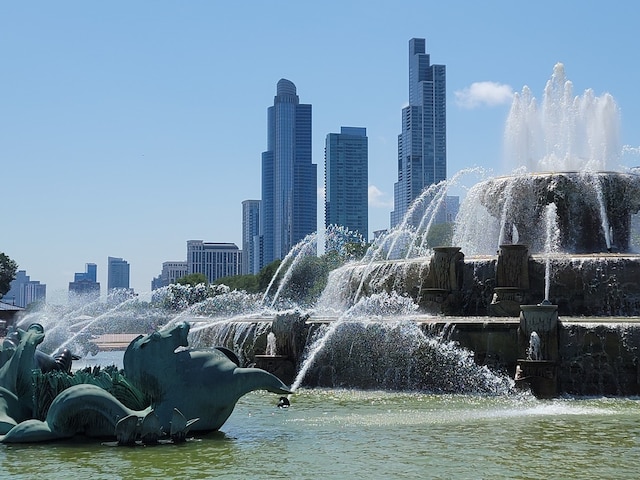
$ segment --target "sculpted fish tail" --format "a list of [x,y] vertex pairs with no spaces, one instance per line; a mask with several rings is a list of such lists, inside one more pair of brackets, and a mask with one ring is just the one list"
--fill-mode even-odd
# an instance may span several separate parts
[[244,381],[245,393],[258,390],[265,390],[273,393],[282,394],[289,394],[293,392],[276,376],[264,370],[255,368],[237,368],[234,373],[236,375],[242,375]]
[[59,394],[52,403],[48,412],[46,421],[52,430],[64,434],[73,434],[80,430],[88,428],[90,430],[85,434],[97,436],[104,434],[112,435],[117,421],[129,415],[138,414],[143,415],[143,412],[137,412],[130,409],[125,406],[107,391],[97,386],[89,384],[81,384],[70,387]]

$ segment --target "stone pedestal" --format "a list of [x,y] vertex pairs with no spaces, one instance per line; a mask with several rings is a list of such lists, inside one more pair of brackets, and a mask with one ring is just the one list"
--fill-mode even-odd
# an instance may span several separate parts
[[460,247],[440,246],[442,247],[434,247],[434,253],[429,265],[429,270],[421,291],[421,306],[428,311],[450,315],[459,313],[459,305],[458,298],[463,282],[464,253],[460,252]]
[[[557,367],[559,358],[558,339],[558,321],[557,306],[546,301],[536,305],[521,305],[520,324],[518,334],[519,350],[525,352],[525,358],[517,359],[515,378],[516,384],[528,384],[533,394],[538,398],[551,398],[558,395]],[[535,355],[532,359],[531,345],[533,332],[537,342]]]
[[505,244],[500,246],[500,250],[496,266],[496,285],[491,303],[488,308],[489,315],[496,316],[518,316],[520,311],[520,307],[527,299],[527,295],[529,288],[529,271],[528,267],[529,253],[527,245],[518,244]]
[[529,290],[529,273],[528,269],[529,253],[528,245],[518,244],[502,244],[500,247],[496,268],[496,287],[513,287],[522,290]]
[[488,307],[488,313],[491,316],[506,317],[517,317],[520,313],[520,305],[524,302],[526,295],[525,291],[517,287],[494,287],[494,294],[491,303]]
[[430,288],[443,289],[449,291],[455,291],[460,290],[463,281],[462,274],[464,263],[464,254],[460,251],[460,247],[434,247],[434,253],[429,266],[429,271],[425,283],[425,288]]
[[296,365],[302,358],[308,332],[308,328],[305,322],[309,319],[309,315],[295,311],[291,313],[281,314],[276,316],[272,322],[271,329],[276,338],[276,353],[288,358]]
[[541,359],[557,362],[559,357],[558,346],[558,306],[543,302],[537,305],[521,305],[519,337],[519,346],[525,350],[529,347],[530,336],[532,332],[536,332],[540,339],[540,355]]
[[514,379],[517,385],[527,384],[536,398],[554,398],[558,395],[557,372],[557,366],[556,362],[544,360],[533,360],[517,359],[516,371]]
[[454,296],[449,290],[436,288],[425,288],[422,292],[421,302],[420,303],[422,308],[427,312],[438,314],[446,314],[452,310],[453,298]]

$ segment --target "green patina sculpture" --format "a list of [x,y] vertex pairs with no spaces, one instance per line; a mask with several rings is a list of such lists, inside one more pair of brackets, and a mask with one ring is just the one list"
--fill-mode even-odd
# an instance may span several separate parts
[[79,434],[86,436],[117,439],[118,444],[155,443],[165,437],[178,441],[184,440],[188,431],[206,432],[219,429],[229,417],[239,399],[245,394],[255,390],[265,390],[280,394],[291,393],[285,384],[272,374],[258,368],[240,368],[236,355],[225,349],[188,349],[189,324],[181,323],[172,328],[136,338],[128,347],[124,356],[124,385],[132,391],[140,392],[149,405],[140,409],[125,405],[128,401],[100,386],[88,383],[77,384],[66,387],[54,397],[43,419],[38,419],[35,413],[37,407],[34,403],[34,381],[37,366],[35,360],[36,346],[44,340],[44,331],[40,325],[34,324],[26,330],[17,330],[15,342],[5,342],[0,353],[0,442],[9,443],[41,442],[69,438]]

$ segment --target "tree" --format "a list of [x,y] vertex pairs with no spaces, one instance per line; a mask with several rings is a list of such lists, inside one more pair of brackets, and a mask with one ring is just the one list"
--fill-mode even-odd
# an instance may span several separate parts
[[288,284],[286,285],[285,294],[299,303],[305,303],[310,305],[318,299],[327,282],[328,274],[330,269],[326,257],[308,256],[301,259],[291,273]]
[[[277,259],[262,268],[258,274],[258,285],[259,291],[265,291],[268,287],[273,277],[280,266],[281,260]],[[282,275],[282,272],[279,273]]]
[[10,290],[10,286],[11,282],[15,279],[17,269],[17,265],[15,261],[11,260],[6,254],[0,252],[0,299]]
[[349,259],[360,260],[364,257],[372,243],[356,242],[350,242],[345,245],[345,254]]
[[431,227],[427,235],[427,239],[426,244],[431,248],[439,246],[446,246],[451,245],[452,239],[453,237],[454,223],[439,223],[431,226]]
[[194,274],[189,274],[182,277],[176,280],[176,283],[186,286],[188,285],[193,287],[199,284],[209,285],[207,277],[202,273],[192,273]]
[[244,291],[248,293],[258,293],[258,276],[251,274],[247,274],[245,275],[240,275],[220,278],[215,281],[214,284],[219,285],[225,285],[232,289]]

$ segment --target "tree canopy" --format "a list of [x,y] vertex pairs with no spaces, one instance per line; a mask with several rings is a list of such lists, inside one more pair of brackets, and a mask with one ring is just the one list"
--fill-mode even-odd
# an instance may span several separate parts
[[194,274],[189,274],[182,277],[176,280],[176,284],[185,285],[195,286],[201,284],[208,285],[209,283],[207,277],[202,273],[192,273]]
[[0,299],[10,290],[10,283],[14,280],[16,276],[17,266],[16,262],[11,259],[4,253],[0,252]]

